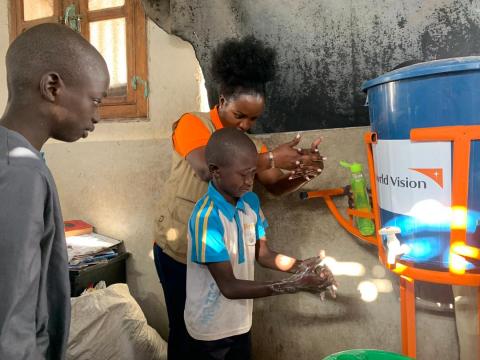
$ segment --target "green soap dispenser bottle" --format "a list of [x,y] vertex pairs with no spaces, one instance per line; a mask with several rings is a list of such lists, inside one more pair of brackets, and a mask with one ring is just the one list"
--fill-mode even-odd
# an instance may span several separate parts
[[[363,170],[362,164],[358,163],[348,163],[344,161],[340,161],[340,165],[346,168],[349,168],[351,172],[351,177],[350,182],[351,186],[351,190],[354,199],[355,209],[368,212],[371,210],[368,193],[367,192],[365,179],[362,172]],[[357,227],[362,235],[366,236],[373,235],[375,231],[375,227],[374,223],[371,219],[367,218],[356,217],[355,219]]]

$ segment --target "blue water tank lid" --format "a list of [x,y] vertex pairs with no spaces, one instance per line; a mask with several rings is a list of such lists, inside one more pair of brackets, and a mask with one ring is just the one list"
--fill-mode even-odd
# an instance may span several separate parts
[[471,56],[467,57],[461,57],[438,60],[420,63],[404,67],[384,74],[376,78],[364,82],[361,87],[362,91],[366,91],[370,88],[384,83],[406,79],[426,76],[444,73],[464,71],[475,70],[480,69],[480,56]]

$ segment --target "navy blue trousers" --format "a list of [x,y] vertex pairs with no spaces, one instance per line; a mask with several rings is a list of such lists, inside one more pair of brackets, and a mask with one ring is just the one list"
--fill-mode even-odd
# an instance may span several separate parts
[[251,340],[250,331],[244,334],[229,337],[217,340],[209,341],[203,341],[194,339],[190,337],[190,350],[192,355],[191,359],[202,360],[251,360]]
[[155,243],[153,250],[156,269],[163,289],[167,310],[169,322],[168,353],[168,360],[180,360],[189,359],[189,336],[186,329],[184,319],[184,312],[186,297],[186,265],[175,260],[163,252],[161,248]]

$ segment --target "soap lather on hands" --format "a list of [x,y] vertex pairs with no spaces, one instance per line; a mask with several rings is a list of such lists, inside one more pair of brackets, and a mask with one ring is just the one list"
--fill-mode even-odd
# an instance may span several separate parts
[[287,293],[295,293],[300,291],[304,291],[316,294],[319,294],[321,299],[324,300],[327,291],[333,299],[336,297],[336,292],[338,285],[330,269],[324,263],[325,253],[322,249],[319,256],[306,259],[301,262],[292,276],[272,284],[272,290],[276,293],[282,294]]

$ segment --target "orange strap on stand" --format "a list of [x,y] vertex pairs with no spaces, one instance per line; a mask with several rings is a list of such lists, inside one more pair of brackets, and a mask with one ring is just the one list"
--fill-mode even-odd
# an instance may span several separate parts
[[354,225],[353,220],[353,216],[374,219],[373,213],[351,209],[346,210],[351,220],[348,220],[341,214],[333,200],[332,197],[339,196],[346,196],[347,194],[344,188],[334,188],[336,189],[331,189],[307,192],[300,193],[300,197],[305,200],[312,198],[323,198],[328,208],[334,217],[343,228],[356,237],[362,240],[377,246],[377,240],[376,236],[363,236],[360,232]]
[[400,292],[401,314],[402,342],[402,353],[410,357],[415,358],[416,356],[416,327],[415,325],[416,321],[414,280],[401,275],[400,280]]
[[377,134],[373,132],[367,132],[364,136],[364,141],[366,146],[368,166],[370,178],[370,183],[372,198],[372,208],[374,216],[375,229],[376,239],[376,244],[378,248],[379,256],[382,264],[387,264],[386,259],[385,251],[383,246],[382,237],[378,233],[381,224],[380,213],[378,203],[378,194],[376,186],[376,182],[372,144],[375,144],[377,141]]

